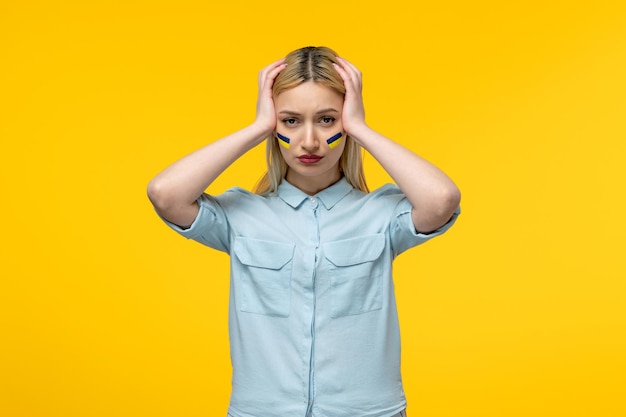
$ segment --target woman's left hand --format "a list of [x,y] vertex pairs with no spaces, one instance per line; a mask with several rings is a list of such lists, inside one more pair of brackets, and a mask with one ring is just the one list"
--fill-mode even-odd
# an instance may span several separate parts
[[342,112],[342,125],[347,134],[356,138],[355,132],[359,129],[366,126],[365,119],[365,114],[362,93],[362,73],[351,63],[343,58],[337,57],[338,64],[333,64],[335,68],[343,80],[346,90]]

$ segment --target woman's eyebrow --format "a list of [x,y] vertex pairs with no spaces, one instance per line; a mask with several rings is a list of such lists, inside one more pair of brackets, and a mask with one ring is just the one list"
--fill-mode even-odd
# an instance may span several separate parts
[[[333,108],[328,108],[326,109],[322,109],[316,112],[315,114],[332,113],[338,113],[338,110],[337,110]],[[288,110],[282,110],[277,113],[281,114],[292,115],[298,116],[302,114],[299,113],[294,111]]]
[[317,114],[328,113],[335,112],[333,113],[338,113],[338,110],[337,110],[333,108],[326,108],[328,109],[322,109],[315,113]]

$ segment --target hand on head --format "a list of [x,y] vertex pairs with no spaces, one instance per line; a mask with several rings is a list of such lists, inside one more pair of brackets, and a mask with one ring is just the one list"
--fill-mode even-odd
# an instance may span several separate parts
[[365,125],[365,114],[362,96],[362,73],[351,63],[343,58],[337,57],[338,64],[333,63],[333,65],[343,80],[346,91],[342,113],[342,122],[344,130],[350,135],[356,128]]
[[276,128],[276,116],[272,92],[272,88],[274,81],[277,76],[286,66],[284,57],[262,69],[259,73],[258,80],[258,99],[256,109],[256,116],[255,123],[263,127],[267,134],[268,135]]

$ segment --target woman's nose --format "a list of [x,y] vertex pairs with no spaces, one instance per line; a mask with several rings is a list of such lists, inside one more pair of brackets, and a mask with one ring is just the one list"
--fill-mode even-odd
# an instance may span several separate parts
[[313,127],[307,127],[303,133],[304,135],[301,144],[304,150],[311,151],[317,149],[319,146],[319,142],[315,133]]

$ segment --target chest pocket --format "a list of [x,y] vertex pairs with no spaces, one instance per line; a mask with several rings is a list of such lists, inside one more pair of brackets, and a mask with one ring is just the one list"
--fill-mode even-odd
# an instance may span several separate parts
[[291,278],[295,245],[290,243],[266,241],[241,237],[236,237],[234,242],[233,251],[240,264],[240,272],[235,279],[240,285],[241,294],[240,298],[240,311],[282,317],[287,317],[290,311],[291,291]]
[[332,302],[331,313],[334,318],[351,315],[355,315],[381,309],[383,300],[382,289],[382,266],[378,261],[385,245],[385,238],[383,234],[375,234],[366,236],[325,243],[323,247],[331,283],[331,292]]

